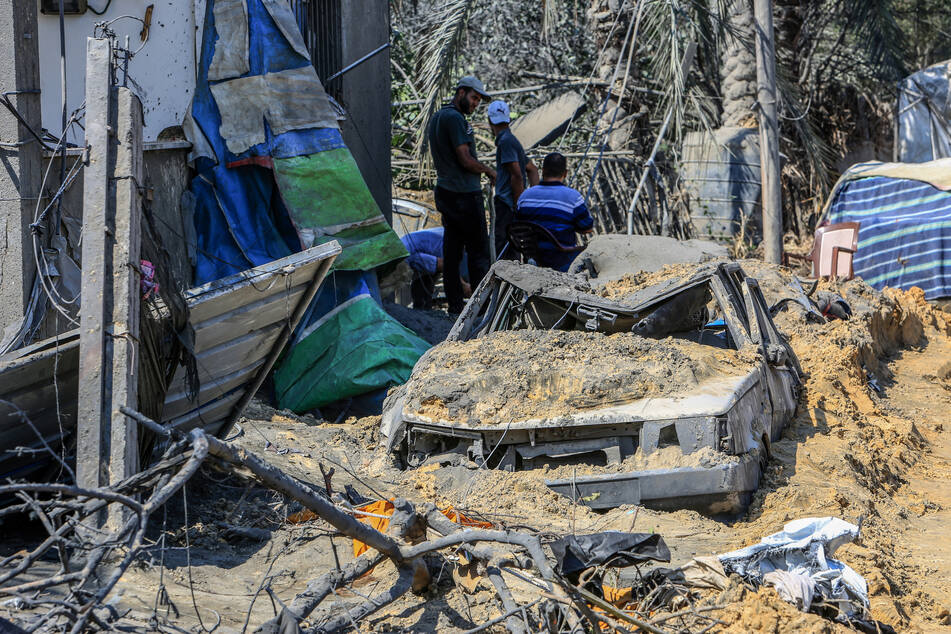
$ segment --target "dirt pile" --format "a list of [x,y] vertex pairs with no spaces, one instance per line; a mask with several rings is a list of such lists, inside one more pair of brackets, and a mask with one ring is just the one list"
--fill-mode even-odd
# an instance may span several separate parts
[[[841,547],[835,555],[865,577],[869,587],[872,616],[903,631],[936,630],[951,607],[951,550],[946,539],[951,503],[946,484],[951,474],[951,429],[946,429],[950,402],[951,316],[933,309],[916,290],[878,292],[859,281],[820,284],[818,290],[840,294],[852,306],[853,320],[807,323],[801,308],[791,302],[775,319],[799,358],[806,376],[798,412],[772,450],[760,487],[747,514],[725,523],[689,511],[661,512],[630,506],[597,513],[547,489],[545,478],[572,477],[573,467],[518,472],[478,469],[476,464],[431,465],[404,471],[378,444],[378,418],[350,419],[339,425],[255,406],[241,423],[245,435],[238,442],[306,481],[323,487],[322,471],[336,470],[332,481],[337,492],[347,485],[369,498],[403,497],[457,508],[501,527],[520,527],[547,536],[612,530],[654,532],[663,535],[672,552],[671,568],[698,556],[724,552],[754,543],[796,518],[834,516],[862,524],[862,540]],[[506,420],[516,413],[538,412],[539,403],[556,412],[579,408],[587,393],[584,375],[559,384],[556,370],[569,364],[581,365],[584,374],[614,376],[616,368],[579,355],[576,336],[595,337],[598,355],[615,361],[632,356],[631,372],[647,361],[671,373],[661,380],[699,381],[722,364],[731,372],[746,362],[728,357],[714,360],[710,369],[695,367],[693,343],[674,341],[670,358],[656,355],[651,343],[628,337],[572,333],[522,332],[532,343],[523,347],[501,335],[472,342],[470,348],[427,361],[426,379],[446,392],[438,416],[449,416],[451,406],[479,421]],[[270,541],[216,547],[193,530],[191,569],[178,555],[168,593],[179,608],[190,607],[189,586],[194,578],[202,611],[218,610],[225,626],[241,629],[249,600],[267,578],[282,602],[304,589],[307,581],[336,564],[350,562],[349,546],[317,523],[277,527]],[[490,590],[468,594],[453,583],[449,563],[422,601],[416,596],[388,607],[365,622],[369,630],[462,631],[503,613]],[[841,632],[845,628],[814,615],[800,613],[769,588],[753,591],[736,582],[723,593],[712,592],[703,602],[728,607],[717,612],[716,632]],[[276,515],[242,489],[211,490],[200,519],[210,527],[223,516],[233,522],[256,513],[270,522]],[[754,262],[742,262],[745,271],[759,280],[770,305],[791,294],[789,272]],[[143,569],[130,578],[123,601],[152,606],[160,579],[158,571]],[[688,270],[678,267],[649,275],[634,275],[601,287],[619,297]],[[388,588],[395,576],[390,568],[381,566],[354,591],[371,596]],[[646,457],[630,457],[630,468],[652,468],[677,459],[678,448],[666,448]],[[251,629],[274,614],[263,592],[250,617]],[[517,381],[500,373],[490,380],[493,366],[511,369],[516,358],[526,369]],[[648,390],[655,376],[643,385],[627,378],[604,390]],[[334,610],[356,606],[363,598],[340,591]],[[512,586],[517,599],[526,603],[538,597],[535,588]],[[497,387],[505,379],[522,387],[506,395]],[[944,457],[935,454],[939,439],[944,438]]]
[[407,387],[408,398],[403,410],[433,421],[450,421],[464,425],[496,424],[562,416],[582,410],[619,404],[654,395],[672,396],[694,391],[702,384],[743,375],[757,362],[753,353],[719,349],[677,339],[654,340],[627,333],[608,335],[594,332],[562,331],[519,331],[494,333],[481,338],[464,342],[446,342],[430,350],[417,365]]

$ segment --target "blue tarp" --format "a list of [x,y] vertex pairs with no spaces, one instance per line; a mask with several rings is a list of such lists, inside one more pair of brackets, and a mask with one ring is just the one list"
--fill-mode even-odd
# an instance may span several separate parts
[[918,285],[925,293],[926,298],[933,299],[951,296],[951,192],[940,190],[930,183],[908,179],[877,176],[844,182],[837,189],[826,216],[831,223],[860,222],[858,249],[853,260],[855,274],[878,290],[887,286],[907,289]]
[[[195,220],[199,249],[194,284],[202,284],[300,251],[305,247],[292,218],[299,181],[277,182],[270,166],[283,159],[305,158],[347,148],[337,128],[294,129],[279,135],[273,134],[264,115],[261,121],[265,141],[237,154],[230,152],[221,133],[222,117],[211,86],[235,80],[235,76],[218,82],[209,82],[208,75],[219,36],[215,25],[214,0],[207,4],[196,90],[191,110],[195,136],[203,135],[209,143],[197,153],[214,154],[195,158],[196,176],[191,187],[196,199]],[[279,400],[301,411],[324,405],[332,400],[368,394],[378,401],[386,387],[405,381],[417,358],[429,346],[382,310],[374,271],[334,271],[326,280],[295,331],[287,353],[275,368],[275,388]],[[310,67],[310,60],[297,51],[280,30],[262,0],[247,0],[248,71],[243,78]],[[377,245],[387,246],[377,230],[369,257],[364,252],[360,266],[376,266],[401,255]],[[299,229],[328,238],[321,228],[336,209],[328,209],[328,219],[311,199],[305,224]],[[345,189],[330,171],[324,178],[329,190],[341,189],[353,199],[354,182],[366,189],[354,165],[355,179],[348,180]],[[314,96],[324,94],[318,86],[297,88],[298,92],[283,93],[280,108],[293,109],[296,95]],[[269,1],[276,16],[289,7]],[[359,241],[354,238],[344,249],[356,249]],[[394,233],[391,241],[406,255]],[[294,175],[297,179],[316,178],[314,174]],[[328,102],[329,124],[336,121]]]
[[[196,124],[207,139],[218,160],[199,158],[194,162],[199,177],[194,179],[192,190],[196,197],[196,225],[199,249],[194,284],[199,285],[301,251],[303,247],[274,184],[272,170],[256,165],[227,168],[229,163],[253,157],[283,158],[346,147],[338,129],[326,128],[299,130],[273,136],[266,122],[262,120],[267,140],[238,155],[230,153],[220,132],[221,115],[211,91],[208,73],[218,36],[214,26],[214,1],[207,3],[201,57],[191,113]],[[249,42],[249,76],[303,67],[311,64],[289,45],[260,0],[248,0]]]

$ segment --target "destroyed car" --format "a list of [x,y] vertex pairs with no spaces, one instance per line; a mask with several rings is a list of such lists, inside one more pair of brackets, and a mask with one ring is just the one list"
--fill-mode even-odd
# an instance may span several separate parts
[[692,508],[710,514],[732,514],[744,510],[756,488],[771,446],[795,412],[802,374],[794,353],[774,324],[759,285],[734,262],[723,261],[693,266],[685,273],[619,296],[605,292],[584,278],[503,260],[494,265],[456,322],[446,341],[427,352],[418,362],[408,382],[390,393],[384,407],[381,437],[386,446],[410,467],[466,461],[480,467],[514,470],[549,468],[548,488],[599,510],[633,503],[661,509]]

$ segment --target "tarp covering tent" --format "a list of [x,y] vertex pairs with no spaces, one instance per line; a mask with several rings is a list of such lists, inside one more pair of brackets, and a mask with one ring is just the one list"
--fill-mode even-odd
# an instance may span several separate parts
[[429,348],[429,344],[384,312],[380,305],[379,289],[373,273],[339,272],[323,288],[302,321],[310,325],[295,332],[290,351],[275,370],[274,377],[277,403],[280,408],[301,412],[312,410],[342,399],[361,396],[363,410],[372,410],[382,406],[384,387],[405,382],[419,357]]
[[911,75],[900,83],[897,131],[898,160],[905,163],[918,163],[951,157],[951,60],[928,67]]
[[[207,282],[330,240],[337,240],[343,248],[330,276],[295,333],[290,352],[275,368],[275,386],[283,406],[302,411],[327,402],[403,382],[427,344],[382,311],[373,293],[355,293],[375,306],[340,295],[339,289],[375,287],[373,268],[408,255],[377,207],[338,128],[338,108],[324,91],[313,67],[290,5],[284,0],[208,0],[195,98],[183,126],[194,147],[191,158],[198,173],[192,184],[198,245],[195,284]],[[386,337],[354,340],[354,332],[386,332]],[[346,350],[361,348],[362,357],[340,364]]]
[[951,158],[919,164],[885,163],[866,163],[855,165],[846,172],[835,186],[822,217],[830,223],[859,222],[858,248],[853,260],[855,274],[878,290],[887,286],[906,289],[916,286],[923,290],[927,299],[951,297]]

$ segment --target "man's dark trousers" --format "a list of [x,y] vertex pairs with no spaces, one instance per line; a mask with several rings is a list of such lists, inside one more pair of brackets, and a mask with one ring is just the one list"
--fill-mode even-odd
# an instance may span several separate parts
[[488,271],[489,263],[488,237],[487,233],[483,198],[480,191],[463,193],[450,191],[437,186],[434,191],[436,207],[442,217],[442,223],[445,230],[443,245],[443,281],[448,303],[448,312],[459,314],[464,306],[463,291],[459,273],[460,266],[464,251],[468,254],[469,283],[474,290]]
[[423,273],[418,271],[414,271],[414,278],[411,284],[411,295],[414,309],[431,310],[433,306],[433,296],[435,288],[435,277],[427,273]]
[[518,256],[512,247],[505,250],[508,243],[508,227],[514,219],[515,213],[512,207],[504,200],[498,197],[494,197],[495,216],[494,237],[497,259],[518,259]]

